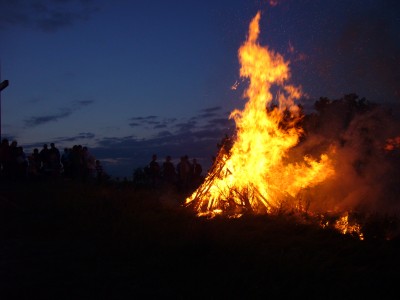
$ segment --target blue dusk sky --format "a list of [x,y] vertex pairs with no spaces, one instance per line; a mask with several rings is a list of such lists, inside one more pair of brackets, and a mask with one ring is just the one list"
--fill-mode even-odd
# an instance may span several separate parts
[[[276,0],[272,1],[252,0],[164,0],[142,1],[130,0],[0,0],[0,44],[1,80],[9,79],[10,85],[1,92],[1,121],[2,137],[17,141],[29,155],[34,147],[41,148],[44,143],[54,142],[60,150],[78,144],[85,146],[102,162],[107,172],[118,177],[131,176],[134,168],[146,166],[154,152],[163,162],[166,155],[171,155],[176,163],[183,154],[198,159],[207,170],[217,150],[217,143],[234,129],[234,123],[227,118],[234,108],[242,109],[245,101],[242,95],[247,83],[239,78],[238,49],[246,38],[249,22],[261,10],[261,31],[260,42],[283,55],[290,63],[293,84],[301,85],[306,96],[301,103],[310,108],[319,97],[340,98],[345,94],[354,93],[371,101],[390,105],[400,103],[400,2],[396,0]],[[239,85],[237,89],[230,89],[235,84]]]

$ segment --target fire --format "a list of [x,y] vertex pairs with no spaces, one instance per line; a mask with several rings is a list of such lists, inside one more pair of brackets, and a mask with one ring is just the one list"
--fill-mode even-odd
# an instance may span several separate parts
[[384,147],[385,150],[388,151],[392,151],[396,149],[396,148],[400,148],[400,136],[396,136],[398,137],[392,138],[387,139],[386,144]]
[[[250,23],[247,39],[237,52],[241,66],[240,73],[241,78],[249,80],[249,85],[244,94],[244,98],[248,99],[242,111],[234,110],[229,117],[235,120],[237,132],[231,147],[222,147],[213,165],[204,182],[186,201],[186,205],[193,205],[199,215],[212,215],[225,213],[229,216],[239,215],[247,211],[258,213],[272,213],[285,209],[298,209],[298,195],[303,189],[315,186],[333,175],[334,171],[330,158],[326,155],[322,155],[318,161],[310,157],[304,157],[303,161],[294,163],[289,161],[288,153],[290,149],[297,145],[303,131],[298,125],[302,116],[299,108],[294,102],[302,96],[301,88],[286,83],[290,78],[289,62],[285,61],[283,56],[265,46],[261,46],[258,41],[260,30],[259,25],[260,11]],[[274,98],[272,91],[275,87],[279,91]]]
[[350,234],[357,235],[361,241],[364,239],[363,233],[361,231],[361,226],[357,223],[351,224],[349,221],[349,216],[347,212],[346,213],[338,219],[335,223],[334,227],[338,230],[343,234]]

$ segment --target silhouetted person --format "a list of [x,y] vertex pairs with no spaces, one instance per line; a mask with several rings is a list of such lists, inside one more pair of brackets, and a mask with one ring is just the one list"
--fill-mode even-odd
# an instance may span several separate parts
[[201,178],[202,170],[202,166],[198,163],[196,159],[194,159],[192,160],[191,171],[191,176],[190,178],[192,187],[196,187],[200,184],[202,177]]
[[71,173],[71,163],[72,165],[71,158],[71,149],[67,148],[64,148],[64,150],[61,156],[61,162],[63,170],[64,177],[69,178],[71,178],[72,174]]
[[178,182],[178,186],[181,191],[186,191],[188,187],[190,172],[191,168],[188,157],[187,155],[180,157],[180,161],[177,165],[176,170],[177,168]]
[[94,179],[95,175],[96,165],[94,156],[90,153],[89,149],[86,146],[82,148],[82,152],[83,172],[83,178],[85,181]]
[[81,179],[83,175],[83,161],[82,146],[80,145],[74,145],[70,154],[71,162],[71,175],[72,179]]
[[16,179],[18,171],[18,165],[17,161],[18,153],[17,141],[12,141],[9,148],[9,155],[10,153],[9,162],[9,177],[12,179]]
[[8,139],[4,138],[1,143],[0,148],[0,170],[2,177],[9,177],[10,159],[11,159],[10,155],[10,147]]
[[165,162],[163,163],[162,170],[162,174],[164,182],[168,185],[171,185],[175,183],[176,178],[176,174],[175,167],[171,160],[171,156],[167,156]]
[[157,161],[157,155],[155,154],[153,154],[151,162],[149,164],[149,168],[148,170],[152,186],[155,187],[158,183],[160,175],[160,167]]
[[[147,175],[146,171],[142,168],[136,168],[133,173],[133,185],[136,187],[142,187],[146,185],[147,183]],[[148,169],[148,165],[144,168],[147,170]]]
[[26,179],[27,175],[28,162],[26,156],[25,152],[23,151],[23,147],[19,146],[17,147],[16,148],[16,158],[15,156],[16,163],[15,167],[16,167],[15,173],[17,179],[22,180]]
[[46,144],[44,144],[43,147],[39,153],[40,154],[41,164],[41,169],[42,173],[47,175],[48,174],[50,169],[49,168],[49,152],[48,145]]
[[104,170],[102,165],[100,161],[101,160],[96,160],[95,162],[96,180],[99,183],[104,183],[108,178],[108,176]]
[[40,174],[41,162],[41,161],[38,148],[34,148],[33,153],[29,156],[28,157],[28,168],[27,172],[28,178],[30,178],[34,179],[38,178]]
[[60,153],[58,149],[56,148],[54,143],[52,143],[50,144],[50,148],[48,151],[48,167],[50,172],[52,176],[58,176],[60,173],[61,166],[60,163]]

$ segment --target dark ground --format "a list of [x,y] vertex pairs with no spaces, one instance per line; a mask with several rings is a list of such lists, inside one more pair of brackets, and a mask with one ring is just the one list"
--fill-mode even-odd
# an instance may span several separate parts
[[382,299],[398,299],[400,293],[398,276],[400,269],[400,244],[398,238],[390,241],[378,238],[361,241],[353,237],[299,222],[288,216],[249,216],[238,219],[217,219],[208,220],[194,217],[192,212],[177,205],[177,199],[183,199],[182,195],[160,191],[140,190],[127,186],[98,186],[55,181],[40,183],[0,183],[0,299],[155,299],[160,298],[183,299],[291,299],[295,298],[314,299],[359,299],[375,297]]

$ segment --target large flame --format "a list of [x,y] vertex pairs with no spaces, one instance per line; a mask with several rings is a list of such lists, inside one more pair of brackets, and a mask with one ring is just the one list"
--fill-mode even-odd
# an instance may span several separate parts
[[[199,214],[211,214],[223,212],[233,215],[248,210],[258,213],[270,213],[285,207],[295,208],[298,204],[297,197],[300,191],[308,187],[314,186],[333,175],[334,171],[330,160],[327,155],[322,155],[318,161],[306,156],[303,161],[296,163],[289,163],[287,159],[289,150],[298,144],[302,131],[297,124],[301,117],[299,107],[293,102],[302,95],[300,88],[287,84],[290,74],[289,63],[279,54],[258,43],[260,15],[259,11],[250,23],[248,37],[244,44],[239,49],[238,54],[241,66],[240,77],[249,79],[249,85],[243,96],[248,100],[242,111],[234,110],[229,116],[235,120],[237,131],[232,147],[222,147],[211,170],[203,183],[185,202],[189,205],[193,204]],[[271,88],[279,90],[275,98],[272,93]]]

